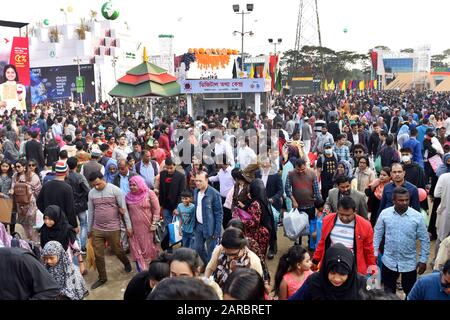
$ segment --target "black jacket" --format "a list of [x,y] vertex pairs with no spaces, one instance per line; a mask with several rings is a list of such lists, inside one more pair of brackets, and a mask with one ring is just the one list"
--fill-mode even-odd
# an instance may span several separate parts
[[41,190],[36,201],[38,209],[43,213],[47,207],[51,205],[56,205],[60,207],[62,211],[66,214],[68,221],[72,226],[74,228],[78,227],[78,223],[75,211],[74,202],[73,189],[68,183],[61,181],[56,180],[52,180],[47,182],[43,185]]
[[[275,209],[280,212],[282,205],[282,200],[283,192],[282,181],[281,176],[277,173],[268,176],[268,178],[266,186],[266,194],[269,200],[271,200],[274,202],[272,204]],[[261,171],[256,172],[256,178],[260,179],[262,178]]]
[[186,180],[185,175],[176,170],[172,177],[171,183],[169,184],[165,181],[169,178],[167,170],[165,170],[160,173],[160,179],[159,196],[160,204],[162,208],[167,209],[171,211],[175,210],[178,205],[181,201],[181,192],[186,189]]
[[34,160],[37,162],[39,169],[43,168],[45,164],[44,161],[44,157],[43,148],[41,143],[33,139],[33,140],[28,141],[25,145],[25,152],[27,161]]
[[337,140],[337,136],[341,133],[339,127],[339,126],[336,122],[332,122],[328,124],[328,130],[329,132],[333,137],[335,141]]
[[88,208],[88,196],[90,189],[87,181],[85,177],[79,173],[73,172],[69,172],[69,173],[65,181],[72,187],[74,200],[74,209],[76,214],[86,211]]

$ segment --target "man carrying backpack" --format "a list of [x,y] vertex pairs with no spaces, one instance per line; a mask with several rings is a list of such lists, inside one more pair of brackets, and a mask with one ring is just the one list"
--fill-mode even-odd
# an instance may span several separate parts
[[324,145],[324,154],[320,156],[317,162],[317,172],[318,170],[317,176],[320,176],[321,186],[321,190],[322,198],[325,199],[328,197],[329,190],[331,190],[334,184],[333,179],[335,173],[337,169],[338,160],[337,156],[333,151],[331,142]]
[[66,182],[72,187],[73,191],[74,204],[74,208],[75,212],[78,217],[80,224],[80,229],[81,229],[79,237],[80,244],[82,252],[86,252],[87,232],[87,219],[88,199],[88,195],[90,190],[88,182],[84,176],[76,172],[78,162],[76,157],[72,157],[67,160],[67,164],[69,168],[69,172],[66,178]]

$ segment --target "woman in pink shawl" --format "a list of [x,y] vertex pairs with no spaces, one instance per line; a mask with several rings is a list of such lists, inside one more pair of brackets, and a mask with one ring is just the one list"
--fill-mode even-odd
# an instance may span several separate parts
[[60,149],[61,148],[65,145],[65,143],[62,139],[61,136],[57,135],[54,138],[57,143]]
[[159,250],[154,241],[154,237],[156,228],[156,224],[160,219],[160,207],[158,198],[154,192],[147,187],[144,179],[140,176],[133,176],[129,182],[130,191],[126,196],[126,201],[130,218],[132,223],[133,235],[130,239],[130,247],[133,258],[136,262],[138,271],[147,270],[149,263],[159,255]]

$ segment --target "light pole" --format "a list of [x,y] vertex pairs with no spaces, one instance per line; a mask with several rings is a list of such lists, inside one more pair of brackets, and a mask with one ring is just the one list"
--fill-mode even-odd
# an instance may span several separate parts
[[[81,75],[80,62],[82,62],[82,59],[78,58],[78,55],[77,58],[73,60],[76,64],[77,62],[78,70],[78,76],[80,79]],[[80,91],[80,103],[83,104],[83,95]]]
[[246,6],[247,12],[243,9],[240,13],[240,7],[237,3],[237,5],[232,5],[234,13],[242,15],[242,28],[240,32],[239,31],[235,31],[234,30],[233,35],[240,34],[241,36],[241,60],[242,66],[241,70],[245,69],[244,68],[244,38],[245,34],[250,34],[248,35],[252,36],[255,34],[251,31],[247,32],[244,31],[244,17],[246,14],[250,14],[253,10],[255,5],[251,4],[247,4]]
[[280,45],[282,42],[282,38],[278,38],[276,43],[275,41],[274,43],[274,39],[273,38],[269,38],[268,41],[269,43],[274,45],[274,55],[277,55],[277,45]]
[[115,81],[117,81],[116,70],[117,60],[118,62],[119,57],[117,56],[113,56],[112,59],[112,66],[114,69],[114,77]]

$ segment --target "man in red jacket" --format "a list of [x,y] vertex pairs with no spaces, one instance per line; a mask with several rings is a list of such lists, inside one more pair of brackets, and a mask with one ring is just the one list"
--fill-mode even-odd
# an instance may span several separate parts
[[342,197],[338,203],[338,213],[330,214],[323,219],[322,228],[322,234],[316,250],[313,257],[313,269],[317,269],[317,265],[322,261],[326,251],[330,246],[336,243],[342,243],[354,253],[358,270],[361,275],[373,274],[369,267],[372,266],[376,271],[376,260],[374,255],[373,242],[373,230],[369,221],[356,214],[356,203],[351,197]]

